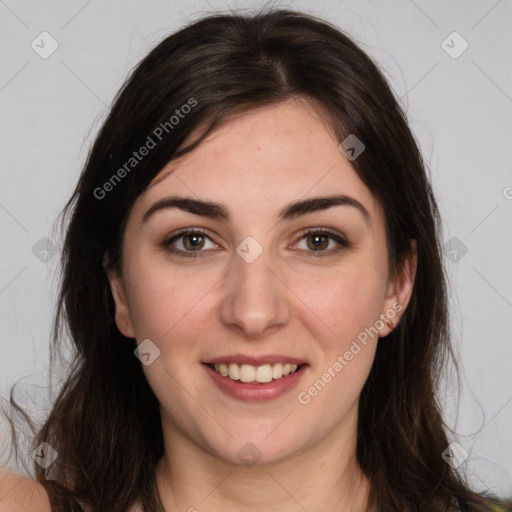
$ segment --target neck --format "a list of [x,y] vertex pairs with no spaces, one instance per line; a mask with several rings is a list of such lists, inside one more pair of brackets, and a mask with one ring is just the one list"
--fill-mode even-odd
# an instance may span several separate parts
[[250,467],[230,464],[200,449],[188,438],[173,439],[156,468],[157,488],[166,512],[218,512],[232,509],[241,512],[252,512],[256,508],[270,512],[289,510],[321,510],[325,512],[353,512],[366,510],[370,487],[369,479],[362,473],[356,459],[356,443],[355,434],[348,439],[338,433],[337,437],[326,439],[319,445],[306,449],[298,455],[277,463]]

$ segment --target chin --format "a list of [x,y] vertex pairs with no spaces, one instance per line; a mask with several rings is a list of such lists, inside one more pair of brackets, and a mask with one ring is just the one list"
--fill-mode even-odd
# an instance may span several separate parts
[[[208,451],[213,455],[229,464],[248,467],[278,464],[296,456],[308,441],[300,438],[284,429],[280,432],[260,428],[257,430],[247,427],[236,430],[237,434],[232,437],[224,436],[222,440],[216,439],[208,443],[209,447]],[[276,422],[273,428],[280,423]]]

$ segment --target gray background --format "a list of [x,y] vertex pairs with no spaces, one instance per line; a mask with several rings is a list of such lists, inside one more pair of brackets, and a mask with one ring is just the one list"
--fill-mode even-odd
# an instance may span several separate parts
[[[511,0],[454,1],[390,0],[389,1],[292,1],[273,5],[303,10],[329,20],[352,35],[380,64],[406,111],[427,162],[445,222],[446,263],[450,281],[454,340],[464,374],[462,395],[458,396],[451,380],[442,394],[448,423],[459,435],[453,438],[470,454],[462,466],[477,490],[489,488],[500,496],[512,495],[512,267],[512,174],[510,157],[512,113],[512,43],[510,33],[512,6]],[[259,7],[263,2],[194,1],[185,6],[178,1],[57,1],[33,2],[0,0],[1,67],[0,74],[0,168],[2,185],[0,191],[0,327],[1,331],[0,394],[5,398],[12,383],[22,379],[15,396],[41,417],[45,415],[48,372],[48,344],[56,292],[59,239],[53,232],[54,221],[73,189],[92,140],[112,99],[130,69],[164,36],[205,13],[233,8]],[[43,32],[47,31],[59,47],[45,59],[41,57],[55,45]],[[458,416],[454,406],[460,397]]]

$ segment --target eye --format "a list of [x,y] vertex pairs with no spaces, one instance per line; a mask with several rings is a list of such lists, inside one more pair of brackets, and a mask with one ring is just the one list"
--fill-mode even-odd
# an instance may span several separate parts
[[[309,256],[318,257],[327,256],[349,247],[351,246],[341,234],[326,228],[315,228],[307,230],[301,237],[300,241],[295,247],[306,251],[306,255]],[[304,240],[305,246],[300,247],[300,245]]]
[[165,240],[161,245],[172,253],[187,257],[196,257],[201,255],[199,253],[204,252],[209,249],[214,249],[219,247],[205,232],[197,228],[186,228],[170,238]]
[[[328,228],[313,228],[304,232],[294,247],[300,249],[307,256],[319,257],[331,255],[351,246],[344,237],[340,233],[333,231]],[[206,232],[198,228],[187,228],[158,244],[170,252],[178,256],[191,257],[199,257],[209,250],[214,249],[218,249],[219,245],[214,242]]]

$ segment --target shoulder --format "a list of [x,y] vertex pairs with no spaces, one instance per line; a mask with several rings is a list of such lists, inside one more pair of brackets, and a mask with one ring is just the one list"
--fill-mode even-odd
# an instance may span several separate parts
[[51,505],[47,494],[43,486],[34,480],[21,475],[10,472],[4,470],[0,470],[0,512],[51,512]]
[[493,500],[489,500],[488,503],[490,506],[490,511],[493,512],[508,512],[512,511],[512,501],[508,501],[499,503],[497,501]]

